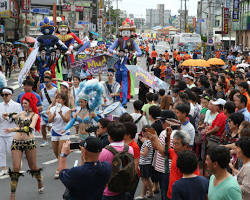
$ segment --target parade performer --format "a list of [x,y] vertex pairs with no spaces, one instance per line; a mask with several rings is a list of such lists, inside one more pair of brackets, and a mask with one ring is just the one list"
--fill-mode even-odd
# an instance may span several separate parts
[[[109,49],[110,54],[119,55],[119,51],[115,50],[116,49],[117,49],[126,53],[130,52],[131,51],[135,51],[137,52],[133,54],[137,56],[139,56],[143,55],[139,47],[132,37],[131,38],[132,31],[135,31],[135,27],[133,21],[130,21],[130,19],[126,18],[127,19],[123,22],[121,27],[119,27],[119,31],[121,31],[121,37],[115,40],[115,41],[111,46]],[[122,84],[122,104],[126,107],[128,96],[130,99],[130,76],[128,70],[125,70],[125,64],[127,64],[127,60],[126,62],[117,62],[116,67],[118,75],[115,76],[118,77],[123,77],[116,81]],[[121,56],[124,56],[123,52]]]
[[21,101],[24,111],[18,114],[14,113],[5,113],[2,117],[6,119],[8,118],[15,121],[17,125],[17,128],[6,128],[5,131],[7,133],[17,132],[16,133],[13,138],[12,146],[11,146],[13,165],[13,171],[9,170],[9,173],[11,181],[10,183],[11,189],[11,200],[15,200],[15,196],[16,188],[18,183],[19,177],[24,174],[19,173],[21,166],[22,155],[24,151],[29,165],[30,170],[28,172],[37,179],[38,185],[38,190],[40,193],[44,190],[41,173],[41,169],[38,168],[36,162],[36,144],[34,138],[33,131],[37,131],[40,132],[40,118],[38,112],[37,105],[37,99],[35,95],[31,93],[25,93],[22,98]]
[[[65,128],[63,132],[67,132],[75,123],[77,120],[79,123],[79,136],[81,140],[85,140],[90,134],[93,131],[87,129],[90,128],[93,123],[93,121],[98,122],[100,118],[97,115],[95,111],[102,103],[102,99],[103,89],[100,83],[95,79],[86,82],[82,82],[79,87],[78,99],[77,104],[79,107],[77,112],[76,112],[71,120]],[[95,96],[91,95],[94,94]]]

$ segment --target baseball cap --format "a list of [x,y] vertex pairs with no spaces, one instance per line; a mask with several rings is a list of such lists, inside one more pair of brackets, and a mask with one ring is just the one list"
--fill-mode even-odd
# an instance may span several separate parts
[[195,78],[189,75],[185,75],[182,77],[187,78],[188,78],[192,80]]
[[226,102],[224,99],[218,98],[220,99],[215,100],[217,101],[212,101],[212,104],[215,105],[223,105],[224,106]]
[[172,119],[176,119],[176,116],[174,112],[170,110],[162,110],[160,114],[160,117],[157,117],[157,119],[166,120],[170,118]]
[[67,88],[69,88],[69,84],[67,82],[63,82],[59,85],[62,85],[66,87]]
[[84,147],[87,151],[94,153],[98,153],[102,151],[102,146],[101,141],[97,138],[93,136],[88,136],[90,137],[87,137],[84,141],[80,142],[80,146]]
[[208,94],[203,94],[201,95],[200,96],[200,97],[209,101],[211,100],[211,99]]

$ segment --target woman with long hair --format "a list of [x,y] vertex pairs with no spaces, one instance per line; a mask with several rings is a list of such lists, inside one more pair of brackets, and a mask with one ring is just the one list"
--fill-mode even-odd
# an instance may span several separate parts
[[15,195],[16,189],[18,182],[19,177],[22,175],[19,171],[20,171],[22,158],[23,153],[25,152],[28,163],[30,169],[28,172],[37,179],[38,185],[38,190],[40,193],[44,190],[41,173],[41,168],[38,168],[36,163],[36,146],[33,133],[34,130],[40,132],[40,118],[38,114],[38,110],[36,105],[38,100],[34,94],[30,93],[25,93],[22,98],[21,101],[24,111],[17,114],[13,113],[9,114],[5,114],[10,118],[16,121],[17,128],[9,128],[5,129],[6,133],[16,132],[13,138],[12,146],[11,146],[13,165],[13,169],[9,171],[9,173],[11,180],[10,184],[11,186],[11,195],[10,199],[13,200],[15,199]]
[[81,140],[85,140],[89,135],[88,131],[85,130],[92,125],[92,119],[94,119],[97,123],[99,119],[99,118],[96,114],[96,113],[91,111],[88,104],[89,98],[87,95],[81,93],[81,94],[78,95],[78,103],[80,108],[73,116],[73,117],[70,122],[65,128],[63,132],[63,133],[68,131],[75,123],[77,120],[79,123],[79,136]]
[[[48,122],[53,124],[52,125],[51,138],[53,151],[57,159],[59,157],[63,144],[64,143],[68,140],[69,140],[70,131],[67,131],[63,133],[62,132],[70,120],[71,112],[69,107],[68,106],[67,96],[65,94],[59,93],[56,96],[56,104],[47,112],[48,116]],[[59,176],[59,171],[57,170],[54,177],[56,180]]]

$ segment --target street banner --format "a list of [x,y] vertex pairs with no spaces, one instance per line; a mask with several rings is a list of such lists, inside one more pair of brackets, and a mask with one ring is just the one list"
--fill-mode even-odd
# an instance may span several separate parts
[[0,0],[0,18],[8,18],[10,17],[10,13],[9,0]]
[[30,69],[35,61],[36,59],[36,57],[38,53],[39,47],[36,48],[31,52],[26,61],[20,73],[19,72],[18,80],[19,86],[22,86],[23,81],[25,80],[30,70]]
[[118,58],[109,56],[107,55],[100,55],[102,56],[98,56],[87,59],[85,59],[77,61],[76,62],[71,64],[72,71],[76,73],[76,74],[83,69],[88,71],[89,73],[94,74],[99,72],[100,71],[107,71],[107,69],[113,67],[113,66],[118,60]]
[[233,3],[233,17],[232,15],[233,22],[238,22],[239,20],[239,0],[234,0]]
[[139,66],[133,65],[126,65],[127,69],[132,73],[135,78],[135,80],[142,81],[142,82],[150,87],[155,90],[158,91],[161,89],[168,90],[169,88],[169,84],[163,81],[150,73]]
[[224,34],[228,34],[229,30],[229,8],[224,8],[224,29],[223,30]]
[[25,13],[29,13],[30,11],[30,0],[22,0],[21,4],[22,3],[21,7],[22,5],[22,12]]

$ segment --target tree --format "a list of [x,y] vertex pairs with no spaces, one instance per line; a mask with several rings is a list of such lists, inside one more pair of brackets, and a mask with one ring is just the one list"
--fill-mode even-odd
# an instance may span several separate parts
[[[116,18],[118,18],[118,27],[122,25],[123,18],[122,20],[121,16],[121,12],[122,13],[120,9],[117,9],[119,10],[113,8],[113,6],[112,6],[107,10],[106,14],[108,21],[112,21],[113,23],[113,25],[109,25],[107,26],[111,26],[111,32],[114,33],[116,32]],[[110,20],[109,18],[110,15]]]

